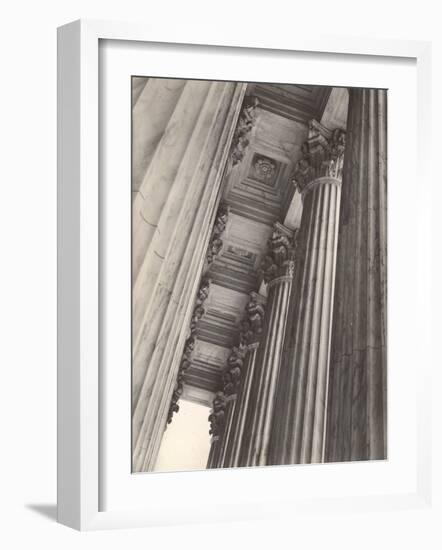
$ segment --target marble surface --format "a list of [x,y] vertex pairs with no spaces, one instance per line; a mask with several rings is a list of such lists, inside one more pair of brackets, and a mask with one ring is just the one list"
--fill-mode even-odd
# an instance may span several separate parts
[[[281,361],[292,281],[292,276],[281,277],[268,290],[266,322],[256,358],[245,422],[245,434],[238,465],[253,466],[266,465],[270,449],[271,427],[276,405],[277,393],[276,392]],[[275,410],[279,414],[279,407]]]
[[152,470],[163,433],[172,392],[186,336],[184,328],[189,325],[195,295],[219,198],[219,188],[227,156],[226,147],[221,146],[231,138],[244,92],[244,86],[228,83],[187,81],[181,93],[144,176],[139,195],[134,201],[133,224],[133,272],[134,276],[133,297],[133,467],[135,471]]
[[[139,194],[147,168],[150,164],[155,153],[158,145],[171,120],[171,116],[183,91],[186,81],[177,79],[139,78],[135,77],[132,83],[133,89],[133,113],[132,136],[132,186],[133,200],[140,199]],[[145,124],[147,119],[150,124]]]
[[[153,468],[161,441],[185,341],[188,335],[195,296],[203,269],[212,280],[210,294],[196,332],[195,371],[187,380],[197,385],[184,390],[188,399],[206,404],[213,394],[218,373],[212,373],[235,340],[247,296],[252,287],[258,291],[260,266],[274,220],[285,218],[290,229],[299,227],[308,198],[294,190],[290,175],[302,152],[301,148],[309,127],[303,122],[260,109],[242,162],[224,172],[231,139],[246,87],[230,83],[150,79],[146,82],[136,82],[133,92],[133,110],[139,122],[134,126],[139,148],[134,147],[133,222],[133,461],[134,471],[148,471]],[[291,285],[291,277],[281,276],[265,290],[269,300],[268,321],[261,348],[252,348],[247,357],[247,368],[238,392],[229,397],[226,409],[226,437],[213,438],[208,467],[238,465],[247,446],[245,465],[267,464],[272,437],[274,404],[278,401],[279,374]],[[208,266],[205,255],[221,194],[230,209],[227,226],[222,235],[222,248]],[[323,114],[336,120],[343,115],[333,94]],[[318,222],[320,226],[325,210],[321,205]],[[324,254],[312,244],[312,255]],[[312,187],[308,194],[312,196],[320,192]],[[147,119],[154,104],[156,113]],[[312,398],[303,401],[311,408]],[[277,415],[283,416],[279,402]],[[324,398],[315,401],[323,406]]]
[[382,459],[387,458],[387,418],[386,399],[387,351],[386,347],[387,323],[387,92],[383,90],[350,89],[348,132],[348,144],[344,166],[341,213],[336,279],[336,289],[331,350],[326,457],[327,461]]
[[334,276],[336,257],[340,196],[340,181],[333,178],[321,178],[307,188],[303,198],[303,209],[300,229],[298,233],[294,281],[289,307],[288,320],[278,383],[275,413],[273,419],[271,449],[268,463],[273,464],[285,464],[322,462],[325,425],[325,413]]
[[349,95],[347,87],[334,87],[331,91],[327,104],[325,108],[320,123],[329,128],[339,128],[345,130],[347,123],[348,107]]

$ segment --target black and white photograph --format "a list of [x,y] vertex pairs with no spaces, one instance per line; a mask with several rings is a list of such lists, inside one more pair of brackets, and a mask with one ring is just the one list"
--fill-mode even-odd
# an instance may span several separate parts
[[2,215],[1,310],[2,314],[2,510],[1,549],[117,550],[248,550],[442,550],[442,480],[442,418],[440,342],[442,331],[442,190],[439,161],[442,114],[442,39],[439,1],[399,4],[376,0],[357,5],[353,0],[255,3],[248,0],[141,2],[23,0],[5,3],[2,42]]
[[387,90],[297,84],[228,82],[132,76],[132,469],[134,473],[378,460],[387,458]]

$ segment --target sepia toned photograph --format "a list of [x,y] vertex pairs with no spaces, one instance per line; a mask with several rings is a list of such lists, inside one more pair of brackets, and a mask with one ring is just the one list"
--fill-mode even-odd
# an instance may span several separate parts
[[300,84],[226,82],[133,76],[131,82],[132,166],[132,473],[381,460],[387,457],[387,89],[337,87]]

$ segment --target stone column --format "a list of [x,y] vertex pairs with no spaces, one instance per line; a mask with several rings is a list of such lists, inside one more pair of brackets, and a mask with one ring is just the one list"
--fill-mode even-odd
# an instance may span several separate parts
[[[218,430],[219,441],[217,441],[215,456],[212,460],[212,467],[226,467],[225,459],[227,450],[232,436],[234,412],[236,407],[236,402],[237,394],[239,390],[246,363],[246,357],[248,353],[248,344],[240,337],[238,345],[233,347],[228,359],[223,375],[223,388],[221,392],[224,397],[224,413],[222,426],[222,430]],[[213,404],[215,409],[215,402],[218,396],[218,393]]]
[[217,465],[219,452],[218,451],[219,440],[220,436],[212,436],[210,444],[210,448],[209,453],[206,469],[213,469],[218,467]]
[[233,436],[235,412],[237,405],[237,393],[226,395],[225,401],[226,405],[225,412],[225,426],[223,432],[220,437],[217,456],[216,468],[224,468],[228,467],[227,456],[231,441]]
[[[240,368],[232,369],[224,375],[225,389],[232,401],[228,409],[228,422],[225,433],[220,461],[221,467],[229,467],[236,466],[242,446],[247,408],[251,396],[253,376],[259,339],[263,331],[265,312],[265,306],[266,298],[252,291],[245,312],[245,317],[242,321],[239,339],[240,343],[240,349],[244,349],[245,358],[240,362],[236,361],[235,366],[239,363]],[[238,374],[235,377],[235,369]],[[231,385],[232,377],[234,383]],[[229,368],[230,358],[228,362]]]
[[346,133],[342,130],[330,131],[314,120],[310,124],[308,141],[303,145],[303,156],[295,168],[294,179],[303,196],[303,209],[297,242],[296,275],[289,307],[289,320],[284,343],[284,351],[277,393],[277,411],[274,416],[271,451],[269,464],[283,464],[323,462],[323,455],[330,338],[340,198],[341,176]]
[[[221,393],[224,397],[224,402],[222,430],[217,430],[219,437],[215,443],[210,462],[211,467],[232,467],[233,446],[237,444],[244,427],[244,418],[246,410],[246,405],[250,396],[251,376],[253,372],[256,348],[253,344],[262,332],[265,312],[264,305],[266,299],[255,292],[250,292],[250,302],[246,305],[245,316],[241,323],[238,346],[234,346],[227,362],[223,375],[223,388]],[[219,396],[217,395],[213,405]]]
[[269,449],[272,419],[275,408],[276,391],[283,345],[294,266],[293,255],[293,232],[276,222],[272,236],[269,240],[269,252],[263,262],[263,277],[268,287],[268,293],[265,318],[254,368],[249,399],[246,412],[244,434],[239,455],[239,463],[235,465],[249,466],[266,465]]
[[210,425],[209,433],[212,437],[207,466],[208,469],[218,468],[220,466],[220,462],[222,439],[225,432],[226,416],[226,397],[223,391],[218,391],[215,396],[211,412],[208,418]]
[[251,390],[259,344],[258,342],[254,342],[248,345],[248,353],[246,357],[244,380],[240,386],[236,400],[233,416],[231,435],[228,446],[224,463],[224,467],[234,467],[239,466],[239,459],[245,435],[246,415],[251,397]]
[[147,93],[159,84],[150,79],[135,102],[134,111],[142,108],[149,99],[154,119],[161,118],[152,129],[150,117],[137,116],[137,125],[134,131],[146,148],[146,157],[134,147],[134,160],[141,159],[134,181],[138,186],[133,203],[133,309],[132,314],[133,366],[132,427],[133,455],[133,472],[148,471],[153,469],[166,422],[175,382],[186,338],[186,330],[188,326],[220,195],[221,180],[226,167],[229,152],[246,85],[223,82],[184,81],[181,91],[177,82],[169,84],[173,87],[148,98]]
[[344,165],[336,279],[335,307],[332,334],[326,446],[326,461],[340,461],[382,459],[387,458],[386,399],[386,372],[387,368],[386,345],[387,311],[387,91],[372,89],[349,89],[349,113],[346,156]]
[[148,184],[144,180],[149,166],[154,156],[168,126],[173,120],[173,112],[177,108],[180,97],[187,85],[188,81],[180,79],[146,78],[141,79],[134,77],[132,81],[133,94],[134,94],[132,106],[133,115],[132,122],[132,199],[141,202],[140,192],[143,193],[142,189]]

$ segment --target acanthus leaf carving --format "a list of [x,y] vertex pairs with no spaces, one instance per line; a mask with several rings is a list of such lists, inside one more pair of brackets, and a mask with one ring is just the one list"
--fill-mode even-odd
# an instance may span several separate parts
[[210,278],[204,277],[201,281],[197,294],[195,301],[195,308],[200,307],[203,305],[209,295],[211,282],[212,282]]
[[247,345],[253,341],[255,337],[255,332],[254,332],[248,319],[247,320],[246,318],[241,321],[240,326],[240,342]]
[[219,436],[223,433],[225,425],[225,420],[226,398],[224,392],[218,391],[215,396],[213,403],[212,410],[208,418],[210,425],[209,434],[213,436]]
[[203,305],[209,294],[211,282],[210,278],[202,278],[195,300],[195,305],[190,324],[190,335],[186,341],[175,384],[170,406],[168,411],[167,424],[171,423],[174,413],[179,412],[179,407],[178,402],[182,395],[184,388],[185,371],[190,367],[192,355],[195,345],[195,336],[199,321],[205,315],[205,309]]
[[186,341],[183,354],[179,368],[177,377],[171,401],[169,408],[167,419],[167,424],[171,423],[173,416],[173,414],[179,412],[179,407],[178,402],[182,395],[184,387],[184,378],[185,372],[189,367],[191,363],[191,359],[195,343],[193,336],[190,336]]
[[279,276],[284,275],[293,275],[293,265],[294,251],[296,243],[296,232],[291,231],[280,223],[276,223],[271,236],[268,241],[268,251],[261,263],[259,272],[266,285]]
[[218,209],[215,220],[206,255],[207,263],[210,265],[214,260],[217,255],[221,252],[223,245],[223,241],[220,236],[224,233],[226,227],[230,209],[228,205],[221,203]]
[[304,191],[310,182],[322,177],[331,177],[340,180],[342,176],[343,162],[344,158],[346,134],[345,130],[338,128],[331,130],[328,129],[315,120],[309,122],[309,132],[307,141],[302,145],[301,150],[302,155],[296,164],[291,178],[300,192]]
[[231,161],[233,166],[241,162],[244,157],[245,153],[250,142],[249,136],[252,130],[256,120],[256,110],[259,103],[258,99],[253,96],[245,96],[242,107],[232,141],[230,157],[231,155]]
[[250,299],[246,307],[246,313],[248,321],[253,332],[257,335],[261,334],[263,330],[264,319],[265,315],[265,309],[262,303],[259,302],[258,297],[256,293],[252,292],[250,295]]
[[263,331],[265,314],[265,307],[263,302],[263,298],[254,292],[250,292],[250,299],[245,309],[245,318],[241,321],[240,328],[240,342],[243,344],[248,345],[257,340]]
[[244,342],[239,342],[238,346],[234,346],[227,360],[226,367],[223,374],[223,380],[224,394],[228,396],[235,394],[239,386],[245,358],[248,351],[248,347]]

